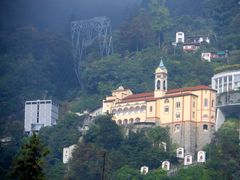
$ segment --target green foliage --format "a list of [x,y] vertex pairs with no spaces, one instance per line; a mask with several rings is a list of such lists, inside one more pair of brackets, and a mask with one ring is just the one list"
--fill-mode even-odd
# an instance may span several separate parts
[[24,180],[28,179],[39,180],[44,179],[44,176],[42,166],[44,161],[43,160],[45,156],[49,153],[48,149],[44,146],[39,137],[35,134],[33,134],[28,140],[28,142],[22,146],[20,153],[16,158],[14,161],[13,170],[12,168],[11,176],[18,178],[16,179]]
[[158,35],[158,43],[159,49],[163,39],[163,33],[170,28],[171,24],[170,16],[168,8],[166,8],[165,3],[166,5],[166,0],[150,0],[149,3],[149,10],[152,17],[152,26],[154,30],[155,30]]
[[106,149],[114,149],[119,148],[123,138],[120,130],[116,123],[113,121],[112,120],[110,115],[102,115],[104,116],[100,116],[95,119],[95,122],[87,132],[87,133],[84,137],[84,142],[87,143],[94,143]]
[[216,68],[215,69],[215,73],[218,73],[226,71],[237,70],[240,68],[240,64],[235,64],[231,65],[226,65],[222,67],[221,66]]
[[101,95],[90,95],[92,96],[86,95],[81,95],[80,97],[70,103],[70,107],[71,111],[76,112],[82,112],[86,110],[90,111],[90,112],[100,107],[102,102],[101,100],[103,99]]
[[103,149],[102,149],[98,147],[93,144],[78,144],[78,147],[74,150],[72,161],[70,161],[69,168],[70,169],[68,173],[67,172],[67,176],[70,180],[73,179],[83,179],[88,180],[101,179],[103,163],[103,156],[104,152]]
[[197,166],[193,166],[183,169],[185,168],[183,168],[179,170],[178,171],[177,175],[169,179],[176,180],[192,180],[196,179],[201,180],[208,180],[212,179],[211,174],[211,173],[205,166],[201,165],[195,165]]
[[44,171],[46,175],[47,179],[63,179],[65,168],[63,165],[62,160],[62,152],[64,147],[67,147],[77,142],[81,134],[79,131],[79,127],[81,127],[85,116],[80,117],[72,113],[68,113],[64,116],[63,120],[58,121],[57,125],[49,127],[45,127],[40,130],[39,135],[45,144],[49,147],[50,151],[50,153],[46,160],[46,163],[44,167]]
[[19,28],[15,31],[5,36],[0,36],[0,46],[4,46],[3,51],[0,51],[0,104],[6,108],[0,110],[0,116],[6,116],[12,113],[21,110],[25,100],[38,99],[45,97],[57,97],[61,99],[72,95],[67,93],[72,90],[76,84],[75,77],[73,70],[73,63],[71,53],[71,44],[62,35],[45,32],[43,33],[32,27],[25,27],[23,28]]
[[122,167],[116,172],[115,177],[117,178],[115,179],[122,180],[127,180],[125,179],[133,180],[137,180],[142,179],[141,174],[140,176],[139,170],[133,168],[127,165],[126,165]]
[[[210,171],[215,171],[215,174],[219,177],[225,179],[237,179],[238,176],[239,178],[240,173],[239,168],[240,170],[240,155],[239,136],[238,138],[239,132],[238,133],[239,124],[239,120],[233,120],[233,119],[225,122],[221,128],[218,131],[213,141],[208,148],[209,156],[210,160],[207,165],[207,166]],[[221,170],[224,169],[224,171]]]
[[[105,173],[106,179],[112,178],[123,179],[126,177],[133,179],[144,179],[144,177],[139,174],[139,168],[144,165],[146,165],[153,169],[159,168],[163,160],[170,159],[176,155],[164,151],[164,148],[159,147],[159,144],[154,145],[151,137],[153,136],[156,143],[159,142],[165,141],[169,150],[171,145],[169,140],[168,129],[158,127],[151,129],[144,129],[136,133],[131,131],[129,133],[124,139],[123,136],[121,127],[117,126],[114,121],[111,120],[111,115],[101,116],[95,119],[95,124],[91,125],[89,129],[84,137],[82,142],[78,145],[78,148],[74,152],[73,157],[70,163],[70,170],[67,176],[71,179],[77,178],[90,179],[99,178],[102,172],[103,162],[103,153],[106,152],[105,167],[106,171]],[[165,172],[157,170],[148,178],[155,177],[166,176]]]
[[117,44],[116,45],[118,52],[131,51],[138,51],[148,47],[152,46],[154,41],[155,35],[150,23],[151,19],[151,18],[147,11],[143,9],[140,9],[138,13],[135,17],[132,18],[130,22],[126,22],[121,25],[118,30],[116,40]]

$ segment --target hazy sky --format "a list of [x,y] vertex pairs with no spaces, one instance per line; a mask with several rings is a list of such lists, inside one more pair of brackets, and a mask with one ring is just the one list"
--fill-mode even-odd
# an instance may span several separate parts
[[5,26],[11,26],[11,24],[17,26],[32,25],[37,26],[41,28],[52,29],[64,28],[68,24],[70,20],[83,19],[88,19],[97,16],[108,16],[112,20],[112,24],[115,25],[121,20],[125,17],[128,16],[141,1],[142,0],[0,0],[0,13],[1,29]]

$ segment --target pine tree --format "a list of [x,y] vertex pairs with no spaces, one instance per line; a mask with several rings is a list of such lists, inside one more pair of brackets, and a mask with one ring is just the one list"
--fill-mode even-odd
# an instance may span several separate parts
[[13,164],[13,168],[10,175],[13,177],[15,177],[20,180],[40,180],[44,179],[44,175],[42,167],[44,161],[43,160],[45,156],[49,153],[48,149],[44,146],[40,140],[40,138],[35,134],[33,134],[30,138],[29,136],[28,142],[22,146],[21,150],[18,156],[14,159]]

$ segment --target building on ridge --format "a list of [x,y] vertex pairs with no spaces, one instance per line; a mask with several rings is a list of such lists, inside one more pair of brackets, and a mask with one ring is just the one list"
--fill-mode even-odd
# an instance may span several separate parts
[[170,136],[172,141],[185,149],[186,153],[194,155],[195,152],[202,149],[205,145],[209,143],[214,132],[215,120],[216,91],[209,87],[204,85],[170,90],[167,89],[167,76],[168,72],[161,59],[161,61],[155,72],[155,88],[153,92],[148,92],[136,94],[133,94],[130,89],[125,89],[121,86],[117,89],[113,91],[111,96],[107,96],[105,100],[103,100],[103,112],[113,113],[113,120],[119,125],[123,125],[134,124],[135,126],[148,125],[161,126],[170,128]]
[[58,105],[55,104],[51,101],[53,100],[36,100],[32,101],[26,101],[25,104],[25,111],[24,128],[24,132],[31,134],[34,132],[38,132],[42,127],[55,125],[58,118]]

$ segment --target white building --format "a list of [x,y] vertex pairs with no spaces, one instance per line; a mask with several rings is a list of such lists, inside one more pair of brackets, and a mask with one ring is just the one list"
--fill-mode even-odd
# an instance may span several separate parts
[[170,170],[170,162],[168,161],[163,161],[162,164],[162,169],[167,170],[167,171]]
[[198,43],[184,43],[183,46],[183,51],[188,52],[193,52],[197,51],[200,47],[200,44]]
[[149,169],[149,167],[147,166],[142,166],[140,169],[141,174],[146,175],[148,173]]
[[186,155],[184,158],[184,165],[191,165],[192,163],[192,156],[190,155]]
[[32,101],[26,101],[25,104],[25,114],[24,127],[24,131],[30,134],[34,132],[38,132],[42,127],[55,125],[58,118],[58,106],[54,104],[53,104],[52,100],[36,100]]
[[68,146],[70,147],[63,148],[63,162],[64,164],[68,163],[71,158],[72,158],[72,154],[75,149],[77,146],[75,143],[74,145]]
[[197,158],[197,162],[206,162],[206,152],[204,151],[198,151]]
[[217,93],[230,92],[228,91],[237,90],[240,88],[240,70],[235,70],[233,71],[229,71],[223,72],[216,74],[212,77],[212,88],[218,91],[217,92]]
[[177,32],[176,35],[176,43],[184,43],[185,41],[185,36],[183,32]]
[[182,158],[183,160],[184,156],[184,148],[180,147],[178,149],[177,147],[176,154],[177,159],[178,158]]
[[210,44],[210,38],[209,37],[204,35],[203,36],[199,35],[201,36],[190,36],[186,37],[186,42],[191,43],[200,43],[200,44],[205,42],[206,43]]
[[203,60],[207,60],[205,61],[211,62],[211,52],[206,52],[208,53],[205,52],[203,53],[201,53],[201,59]]
[[205,61],[211,62],[213,60],[221,60],[221,61],[226,59],[228,56],[228,52],[226,51],[215,51],[213,52],[205,52],[201,53],[201,59],[203,60],[207,60]]

